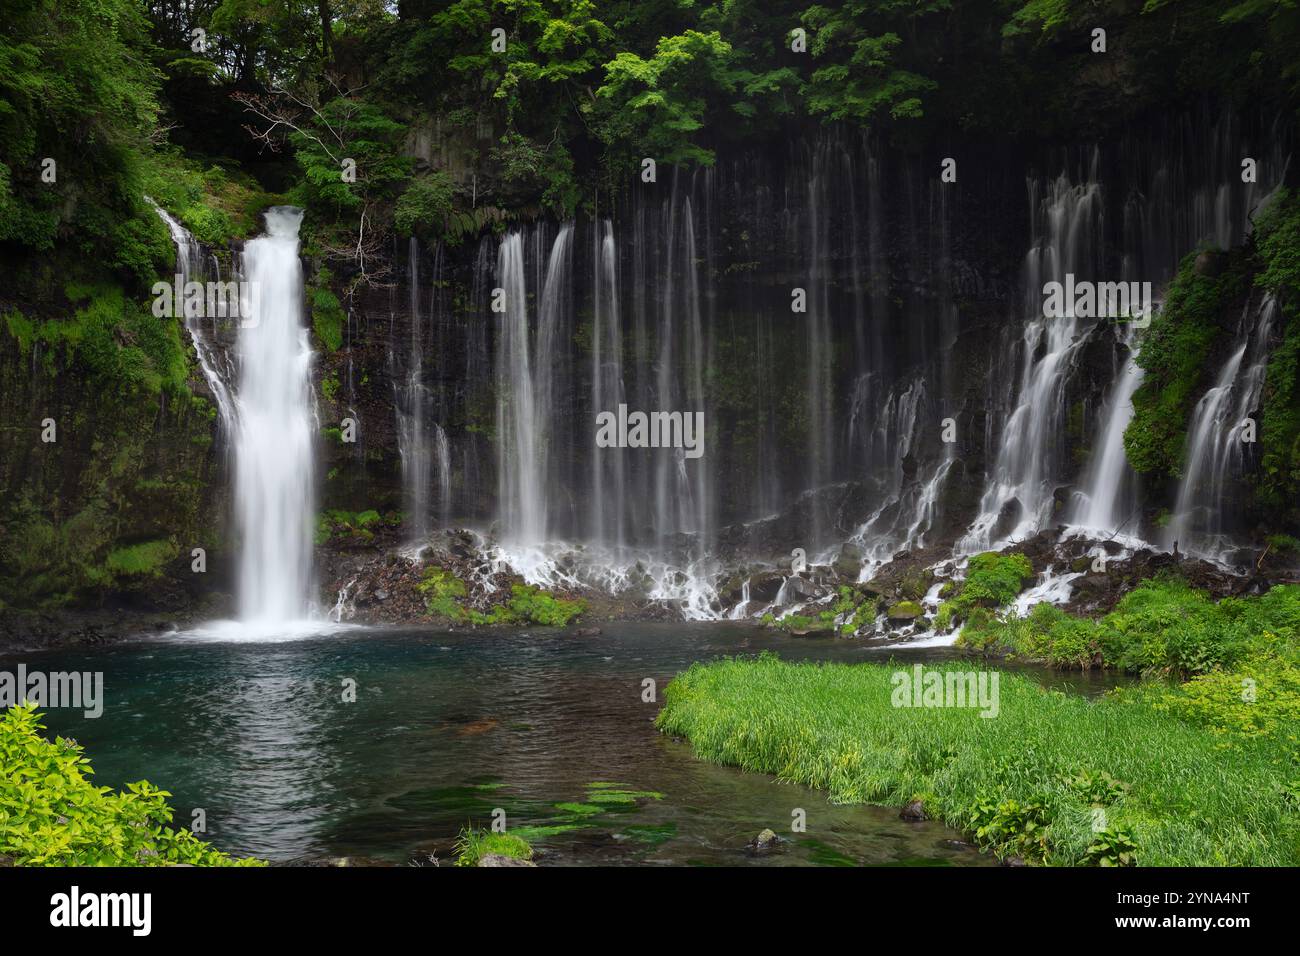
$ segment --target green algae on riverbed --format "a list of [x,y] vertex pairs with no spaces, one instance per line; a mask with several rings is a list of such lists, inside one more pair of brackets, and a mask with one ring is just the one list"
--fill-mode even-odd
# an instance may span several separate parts
[[[992,851],[1057,865],[1295,865],[1300,862],[1300,816],[1287,796],[1296,772],[1291,754],[1281,742],[1229,739],[1158,709],[1155,687],[1093,700],[1048,690],[1015,673],[1001,672],[998,716],[989,720],[970,707],[895,708],[892,699],[901,665],[785,663],[767,654],[755,660],[729,659],[694,665],[672,681],[656,725],[665,733],[687,737],[698,757],[826,790],[834,802],[903,805],[919,798],[929,814],[970,833]],[[934,670],[965,672],[966,666],[949,664]]]

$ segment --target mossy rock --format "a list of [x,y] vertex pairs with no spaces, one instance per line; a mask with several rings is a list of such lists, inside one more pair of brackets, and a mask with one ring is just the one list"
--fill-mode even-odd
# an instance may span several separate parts
[[887,616],[891,622],[909,623],[924,615],[924,609],[917,601],[906,600],[893,605],[888,609]]

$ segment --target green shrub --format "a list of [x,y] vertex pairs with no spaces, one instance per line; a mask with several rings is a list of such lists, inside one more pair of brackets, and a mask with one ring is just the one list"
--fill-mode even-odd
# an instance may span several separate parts
[[404,235],[432,233],[441,232],[447,216],[452,210],[453,185],[449,177],[442,171],[435,172],[412,180],[406,190],[397,201],[394,214],[394,223],[398,231]]
[[427,612],[432,616],[458,623],[468,620],[468,614],[460,600],[466,596],[467,590],[464,583],[450,572],[442,568],[430,566],[425,569],[422,580],[416,587],[425,595]]
[[255,859],[234,859],[195,837],[191,832],[172,827],[173,812],[165,800],[170,794],[144,781],[128,784],[123,792],[95,786],[87,779],[93,772],[81,746],[63,737],[50,742],[38,733],[43,727],[33,706],[11,707],[0,719],[0,855],[9,856],[19,865],[62,866],[161,866],[181,863],[204,866],[263,865]]

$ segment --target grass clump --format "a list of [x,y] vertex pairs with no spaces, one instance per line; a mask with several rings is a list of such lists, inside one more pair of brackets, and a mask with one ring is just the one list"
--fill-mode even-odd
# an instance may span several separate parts
[[457,858],[456,865],[469,867],[477,866],[482,858],[489,855],[497,855],[519,860],[531,861],[534,851],[529,842],[519,835],[508,833],[499,833],[470,827],[462,830],[456,843]]
[[[756,660],[733,659],[694,665],[671,682],[656,726],[665,733],[685,736],[701,758],[825,790],[833,802],[902,805],[920,796],[929,814],[971,834],[987,850],[1056,865],[1295,865],[1300,862],[1300,819],[1287,795],[1297,787],[1293,748],[1275,739],[1224,735],[1170,711],[1167,688],[1154,684],[1095,700],[1048,690],[1024,676],[1000,672],[998,715],[984,720],[975,709],[952,707],[895,708],[891,701],[894,666],[786,663],[768,654]],[[962,670],[962,665],[944,665],[938,671]]]
[[0,855],[11,857],[17,865],[50,866],[162,866],[182,863],[201,866],[261,865],[261,860],[232,858],[185,830],[172,827],[173,811],[165,801],[171,794],[144,781],[128,784],[122,792],[93,785],[88,778],[93,772],[81,746],[66,738],[46,739],[38,732],[44,728],[33,706],[11,707],[0,719]]

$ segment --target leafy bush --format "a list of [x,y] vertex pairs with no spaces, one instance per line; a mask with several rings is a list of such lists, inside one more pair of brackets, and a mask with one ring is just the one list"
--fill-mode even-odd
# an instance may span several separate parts
[[44,729],[33,706],[11,707],[0,719],[0,855],[11,856],[18,865],[63,866],[161,866],[185,863],[204,866],[263,865],[258,860],[232,858],[184,830],[172,827],[173,810],[165,803],[170,794],[144,781],[128,784],[123,792],[95,786],[86,778],[93,773],[82,747],[64,737],[47,740],[37,732]]
[[394,223],[399,232],[405,235],[440,232],[452,208],[453,186],[449,177],[443,171],[436,171],[428,175],[414,179],[395,204]]

